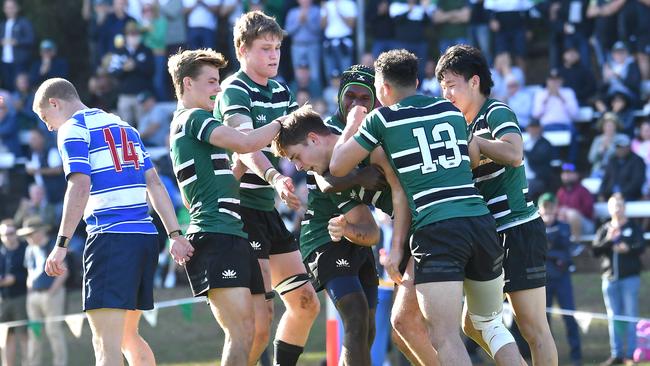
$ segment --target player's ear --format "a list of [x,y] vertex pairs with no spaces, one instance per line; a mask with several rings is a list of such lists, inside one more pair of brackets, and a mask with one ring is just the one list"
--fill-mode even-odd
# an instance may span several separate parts
[[188,87],[190,87],[192,83],[192,78],[188,76],[187,76],[182,79],[183,86],[185,91],[187,91]]
[[474,89],[480,89],[480,76],[476,75],[473,75],[470,80],[470,86]]

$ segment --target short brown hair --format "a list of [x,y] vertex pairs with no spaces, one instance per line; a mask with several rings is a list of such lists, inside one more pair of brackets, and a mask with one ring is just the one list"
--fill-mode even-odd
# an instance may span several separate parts
[[33,106],[39,106],[40,108],[44,108],[50,98],[55,98],[71,102],[81,100],[76,89],[72,83],[65,79],[61,78],[52,78],[43,82],[36,91],[34,99]]
[[195,79],[198,75],[203,65],[209,65],[220,69],[226,66],[227,62],[222,54],[208,48],[209,49],[201,49],[180,51],[169,58],[168,63],[168,71],[172,79],[177,98],[180,99],[184,93],[183,80],[186,76]]
[[276,21],[275,18],[269,16],[258,10],[245,13],[235,22],[233,34],[235,50],[238,58],[242,55],[239,54],[239,48],[243,45],[249,48],[255,40],[266,35],[270,35],[278,38],[281,40],[285,37],[285,32]]
[[330,130],[324,123],[320,115],[312,109],[311,105],[305,104],[290,114],[286,119],[282,121],[282,126],[272,143],[272,148],[276,156],[287,157],[286,148],[293,145],[306,144],[307,135],[311,132],[324,136],[331,134]]

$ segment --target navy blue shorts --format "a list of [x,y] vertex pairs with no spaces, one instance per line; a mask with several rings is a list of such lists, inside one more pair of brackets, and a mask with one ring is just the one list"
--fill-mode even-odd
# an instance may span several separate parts
[[154,308],[153,287],[153,280],[158,261],[158,241],[156,235],[138,234],[120,234],[108,233],[88,236],[83,255],[83,311],[104,308],[110,308],[132,310],[149,310]]

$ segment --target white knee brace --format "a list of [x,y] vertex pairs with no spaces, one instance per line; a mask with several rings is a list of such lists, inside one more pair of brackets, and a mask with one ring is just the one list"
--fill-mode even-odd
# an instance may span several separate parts
[[496,354],[498,350],[506,344],[515,342],[513,337],[503,323],[502,316],[502,309],[498,312],[494,312],[491,316],[482,316],[469,313],[469,316],[475,329],[480,331],[483,339],[489,347],[492,357]]

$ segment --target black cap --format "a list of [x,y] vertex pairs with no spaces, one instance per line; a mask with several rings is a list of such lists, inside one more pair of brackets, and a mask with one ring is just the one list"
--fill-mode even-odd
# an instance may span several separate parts
[[548,78],[561,79],[562,77],[558,69],[557,68],[553,68],[549,71]]

